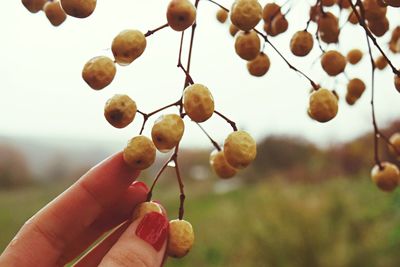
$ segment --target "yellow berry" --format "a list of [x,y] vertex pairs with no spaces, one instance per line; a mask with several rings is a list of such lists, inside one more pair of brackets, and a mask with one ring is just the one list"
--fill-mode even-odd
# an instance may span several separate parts
[[166,114],[168,115],[163,115],[156,120],[152,128],[151,134],[153,142],[157,149],[161,152],[167,152],[176,146],[180,141],[183,135],[184,131],[184,123],[180,116],[176,114]]
[[137,58],[142,55],[146,47],[146,39],[143,33],[137,30],[124,30],[117,35],[114,39],[112,43],[112,47],[111,48],[114,56],[117,63],[121,65],[127,65],[133,62]]
[[244,32],[242,31],[238,33],[235,42],[235,50],[236,52],[242,59],[247,60],[252,60],[256,58],[259,54],[260,52],[260,40],[258,34],[254,31],[253,30],[249,32]]
[[237,171],[236,169],[229,165],[230,164],[226,161],[225,156],[223,151],[219,151],[215,150],[211,153],[210,158],[210,164],[213,169],[218,176],[219,177],[225,179],[230,178],[236,175]]
[[216,16],[217,20],[221,23],[225,23],[225,20],[226,22],[228,16],[228,12],[225,10],[221,8],[221,9],[218,10],[216,14]]
[[395,165],[391,163],[387,162],[382,162],[381,164],[383,169],[381,170],[378,165],[374,166],[371,172],[371,176],[372,180],[378,187],[380,189],[383,191],[389,192],[394,190],[398,185],[400,180],[400,176],[398,167]]
[[257,0],[236,0],[233,4],[231,10],[230,18],[232,23],[241,30],[248,31],[254,28],[258,24],[262,17],[262,7]]
[[86,83],[93,89],[98,90],[102,89],[110,84],[113,80],[115,76],[116,72],[116,67],[114,62],[110,58],[103,56],[99,56],[91,59],[84,65],[82,72],[82,76]]
[[335,95],[330,91],[326,89],[322,88],[313,92],[310,97],[309,106],[310,114],[312,118],[320,122],[325,122],[329,121],[334,118],[337,114],[338,110],[338,101]]
[[59,1],[54,1],[52,2],[48,2],[44,5],[43,10],[45,12],[46,16],[50,22],[53,26],[58,26],[62,24],[66,19],[66,14],[63,9],[62,9]]
[[69,15],[78,18],[85,18],[91,15],[95,9],[96,5],[96,0],[60,0],[63,10]]
[[389,150],[392,154],[398,158],[400,158],[400,133],[397,132],[392,135],[389,140],[390,142],[393,146],[389,146]]
[[46,4],[47,0],[22,0],[22,4],[32,13],[36,13],[41,10],[44,6]]
[[196,17],[196,10],[194,6],[190,1],[186,0],[171,0],[167,8],[167,15],[166,13],[168,23],[171,28],[176,31],[182,31],[186,29],[192,25],[195,21]]
[[291,39],[290,44],[290,48],[292,53],[297,56],[302,57],[308,55],[311,50],[312,50],[314,41],[312,36],[309,32],[305,31],[299,31],[295,33]]
[[146,214],[152,212],[157,212],[161,214],[163,213],[163,211],[161,207],[158,203],[152,202],[145,202],[138,204],[135,208],[132,214],[132,220],[135,220],[142,217]]
[[143,135],[139,135],[131,139],[128,143],[123,152],[123,158],[126,163],[134,168],[139,170],[143,170],[149,167],[154,163],[156,155],[156,148],[151,140]]
[[248,62],[247,63],[247,68],[250,74],[254,76],[259,77],[265,75],[268,71],[270,67],[270,62],[269,58],[265,53],[261,52],[256,58]]
[[185,88],[183,98],[183,103],[184,109],[186,113],[193,121],[198,122],[204,122],[212,116],[214,112],[214,100],[211,93],[207,87],[201,84],[194,84]]
[[132,122],[135,117],[137,110],[136,104],[130,97],[126,95],[116,94],[106,102],[104,110],[104,115],[107,121],[113,126],[117,128],[124,128]]
[[324,70],[327,74],[331,76],[335,76],[343,72],[346,66],[346,60],[344,56],[340,53],[338,51],[332,50],[325,53],[324,53],[321,59],[321,65]]
[[169,223],[169,228],[167,248],[166,252],[168,256],[179,258],[183,257],[189,252],[193,245],[194,241],[194,234],[192,226],[190,223],[184,220],[171,220]]
[[356,99],[360,98],[364,91],[365,91],[366,87],[363,81],[357,78],[354,78],[349,81],[347,85],[347,93],[352,96],[356,98]]
[[224,155],[228,164],[237,169],[242,169],[246,167],[255,159],[257,152],[256,142],[247,132],[243,131],[235,131],[228,135],[225,141],[223,151],[224,149]]
[[349,51],[347,55],[347,59],[350,64],[354,65],[356,64],[362,59],[363,55],[362,51],[359,49],[353,49]]

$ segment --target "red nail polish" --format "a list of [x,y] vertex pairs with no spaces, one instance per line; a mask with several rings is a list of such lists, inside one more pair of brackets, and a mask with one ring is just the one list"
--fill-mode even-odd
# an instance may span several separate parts
[[155,250],[160,251],[163,245],[166,240],[168,232],[168,222],[164,215],[156,212],[152,212],[145,215],[142,220],[139,224],[136,230],[136,235],[143,240],[153,246]]
[[148,192],[149,189],[148,188],[146,184],[140,181],[136,181],[132,183],[131,186],[143,188],[141,189],[144,189],[144,191]]

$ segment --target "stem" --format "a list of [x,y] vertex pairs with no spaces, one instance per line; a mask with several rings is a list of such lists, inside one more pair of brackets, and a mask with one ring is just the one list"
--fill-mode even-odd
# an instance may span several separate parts
[[152,194],[153,190],[161,175],[164,171],[168,165],[173,159],[174,158],[176,153],[177,153],[176,148],[174,152],[174,153],[164,164],[157,174],[147,195],[147,201],[150,201],[152,197]]
[[[351,7],[357,18],[359,22],[359,24],[364,30],[368,38],[371,39],[376,48],[380,51],[381,55],[386,59],[392,70],[394,74],[395,74],[400,77],[400,72],[393,64],[384,52],[382,48],[378,44],[377,40],[368,28],[366,24],[365,23],[365,11],[364,6],[360,0],[357,0],[356,4],[349,0]],[[356,5],[360,7],[360,13],[356,10]]]
[[220,4],[212,0],[207,0],[207,1],[212,3],[218,6],[222,9],[226,11],[226,12],[230,12],[228,11],[230,10]]
[[167,23],[163,25],[156,28],[157,29],[149,30],[147,31],[144,36],[147,37],[164,28],[169,27],[169,24]]
[[221,151],[221,148],[217,142],[213,139],[212,138],[204,128],[198,123],[196,123],[198,126],[209,139],[215,148],[219,151]]
[[221,113],[215,110],[214,109],[214,113],[221,117],[223,119],[228,123],[229,123],[234,131],[237,131],[238,130],[235,122],[231,120]]
[[178,154],[179,144],[178,144],[175,149],[175,151],[173,155],[173,160],[175,164],[175,169],[177,180],[179,185],[180,195],[179,216],[179,220],[182,220],[184,215],[184,203],[186,196],[185,198],[184,188],[184,184],[182,180],[179,168],[178,158]]
[[185,83],[187,79],[189,83],[192,84],[194,83],[192,78],[187,70],[183,67],[181,59],[182,53],[183,44],[184,36],[184,31],[182,31],[180,43],[179,53],[177,67],[182,69],[186,76],[185,77]]

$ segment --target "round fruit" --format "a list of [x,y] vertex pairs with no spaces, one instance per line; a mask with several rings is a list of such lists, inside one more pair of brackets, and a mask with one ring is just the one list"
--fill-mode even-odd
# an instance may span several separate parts
[[351,95],[347,93],[345,98],[346,102],[350,105],[354,105],[355,103],[358,99],[352,95]]
[[400,76],[396,75],[394,76],[394,80],[395,88],[398,89],[396,90],[400,92]]
[[145,202],[138,204],[135,208],[132,214],[132,220],[135,220],[142,217],[146,214],[152,212],[157,212],[161,214],[163,213],[163,211],[161,207],[158,203],[152,202]]
[[351,24],[355,25],[359,23],[357,15],[352,11],[349,15],[348,20]]
[[156,155],[156,148],[151,140],[143,135],[139,135],[131,139],[128,143],[123,152],[123,157],[125,162],[132,167],[139,170],[143,170],[149,167],[154,163]]
[[194,241],[194,234],[192,226],[190,223],[184,220],[171,220],[169,223],[169,230],[167,247],[166,251],[167,255],[176,258],[180,258],[186,255],[190,250],[193,245]]
[[373,34],[379,37],[383,36],[389,29],[389,21],[385,16],[383,19],[373,20],[368,20],[368,27]]
[[117,128],[124,128],[132,122],[135,117],[137,110],[136,104],[130,97],[126,95],[116,94],[106,102],[104,110],[104,115],[107,121],[113,126]]
[[171,0],[168,6],[166,15],[168,23],[171,28],[176,31],[182,31],[186,29],[192,25],[195,21],[196,17],[196,9],[190,1],[186,0]]
[[22,0],[22,4],[32,13],[36,13],[41,10],[44,6],[46,4],[47,0]]
[[352,96],[356,98],[356,99],[360,98],[364,91],[365,91],[366,87],[363,81],[357,78],[354,78],[349,81],[347,85],[347,93]]
[[85,18],[91,15],[95,9],[96,5],[96,0],[60,0],[63,10],[69,15],[78,18]]
[[256,58],[248,62],[247,63],[247,68],[250,74],[257,77],[260,77],[266,74],[268,71],[270,67],[270,62],[269,58],[265,53],[261,52]]
[[242,169],[246,167],[255,159],[257,152],[257,148],[255,140],[245,131],[235,131],[228,135],[225,141],[224,146],[224,154],[228,164],[237,169]]
[[324,6],[325,6],[329,7],[334,5],[336,2],[335,0],[321,0],[321,4]]
[[353,49],[348,52],[347,57],[348,62],[353,65],[357,64],[362,59],[363,55],[362,51],[358,49]]
[[288,22],[284,15],[280,14],[278,14],[278,15],[274,17],[271,23],[271,30],[273,33],[273,35],[277,35],[285,32],[288,28]]
[[116,67],[114,62],[110,58],[103,56],[99,56],[91,59],[84,65],[82,72],[82,76],[86,83],[93,89],[98,90],[102,89],[110,84],[113,80],[115,76],[116,72]]
[[280,6],[275,3],[268,3],[264,6],[262,14],[263,21],[267,23],[271,23],[272,19],[279,14],[281,14],[280,7]]
[[114,39],[112,43],[112,47],[111,48],[114,56],[117,63],[121,65],[127,65],[133,62],[137,58],[142,55],[146,47],[146,39],[143,33],[137,30],[124,30],[117,35]]
[[229,31],[232,37],[234,37],[239,30],[234,24],[231,24],[229,28]]
[[314,41],[312,36],[309,32],[305,31],[297,31],[292,37],[290,43],[290,48],[292,53],[297,56],[302,57],[308,55],[311,50],[312,50]]
[[335,76],[343,72],[346,66],[346,60],[344,56],[340,53],[338,51],[332,50],[325,53],[324,53],[321,59],[321,65],[324,70],[327,74],[331,76]]
[[175,114],[169,114],[167,115],[163,115],[156,120],[152,128],[151,134],[153,142],[157,149],[161,152],[167,152],[176,146],[180,141],[183,135],[184,131],[184,123],[182,119],[179,115]]
[[229,13],[225,10],[221,8],[221,9],[218,10],[216,16],[217,20],[221,23],[223,23],[227,20],[228,14]]
[[52,2],[48,2],[44,5],[43,10],[45,12],[46,16],[50,22],[53,26],[58,26],[62,24],[66,19],[66,14],[63,9],[62,9],[59,1],[54,1]]
[[257,0],[236,0],[233,4],[231,10],[230,18],[232,23],[239,29],[244,31],[248,31],[254,28],[258,24],[261,19],[262,15],[262,7]]
[[364,11],[365,13],[365,18],[368,20],[379,20],[386,16],[387,8],[380,5],[379,5],[378,1],[382,1],[380,0],[363,0]]
[[237,171],[236,169],[229,165],[229,163],[227,162],[223,151],[219,151],[215,150],[211,153],[210,158],[210,164],[213,169],[218,176],[219,177],[225,179],[230,178],[236,175]]
[[207,87],[201,84],[194,84],[185,88],[183,98],[183,103],[184,109],[186,113],[193,121],[198,122],[204,122],[212,116],[214,112],[214,100],[211,93]]
[[378,165],[375,165],[372,170],[371,173],[372,180],[378,187],[380,189],[387,192],[393,191],[398,185],[400,181],[400,175],[399,170],[397,166],[391,163],[387,162],[382,162],[381,165],[383,169],[380,169]]
[[388,64],[388,63],[384,56],[382,56],[382,55],[378,57],[375,61],[375,65],[377,69],[381,70],[385,69]]
[[400,133],[394,133],[390,138],[389,140],[390,142],[393,146],[389,146],[389,151],[394,155],[399,158],[400,156]]
[[259,54],[260,52],[260,40],[258,34],[254,31],[253,30],[249,32],[244,32],[242,31],[238,33],[235,42],[235,50],[236,52],[239,56],[240,57],[245,60],[252,60],[256,58]]
[[310,114],[312,118],[320,122],[325,122],[329,121],[334,118],[337,114],[338,110],[338,101],[334,94],[330,91],[326,89],[322,88],[316,91],[315,91],[310,95],[309,106]]
[[319,16],[318,17],[318,30],[321,40],[329,44],[330,43],[337,43],[340,31],[338,22],[338,18],[330,12],[326,12]]

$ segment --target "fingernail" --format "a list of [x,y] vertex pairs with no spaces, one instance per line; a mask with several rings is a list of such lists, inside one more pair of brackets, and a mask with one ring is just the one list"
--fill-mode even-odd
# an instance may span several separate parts
[[168,232],[168,222],[164,215],[156,212],[152,212],[145,215],[142,220],[139,224],[136,230],[136,235],[143,240],[152,246],[156,251],[160,251],[163,245],[166,240]]
[[148,188],[146,184],[140,181],[136,181],[132,183],[131,186],[138,187],[142,188],[144,191],[148,192],[149,189]]

